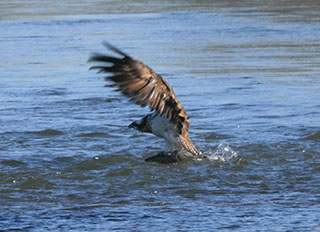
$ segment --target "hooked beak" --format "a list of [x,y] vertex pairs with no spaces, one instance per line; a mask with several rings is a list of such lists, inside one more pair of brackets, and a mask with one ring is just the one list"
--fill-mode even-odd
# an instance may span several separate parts
[[132,128],[137,128],[137,126],[136,122],[133,122],[127,127]]

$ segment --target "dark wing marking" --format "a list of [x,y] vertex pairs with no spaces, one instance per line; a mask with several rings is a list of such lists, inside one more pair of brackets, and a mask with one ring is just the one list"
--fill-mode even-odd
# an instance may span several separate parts
[[151,109],[156,111],[161,115],[165,115],[174,125],[182,143],[187,150],[193,153],[198,152],[194,146],[188,145],[190,140],[188,136],[189,124],[189,119],[183,107],[178,100],[171,86],[159,75],[146,65],[139,61],[131,57],[117,48],[108,43],[103,43],[106,47],[121,56],[121,58],[99,54],[93,54],[88,61],[93,62],[100,62],[102,65],[93,66],[89,69],[97,69],[99,73],[111,73],[114,75],[105,78],[111,80],[116,84],[114,84],[123,94],[127,96],[136,103],[144,107],[148,105]]

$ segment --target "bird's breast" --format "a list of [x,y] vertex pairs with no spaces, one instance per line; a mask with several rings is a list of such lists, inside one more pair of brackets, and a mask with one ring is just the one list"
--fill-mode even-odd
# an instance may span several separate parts
[[162,138],[166,137],[166,134],[169,133],[173,135],[175,137],[177,136],[174,128],[174,124],[166,117],[165,116],[161,116],[157,114],[158,115],[151,115],[150,120],[151,129],[153,134],[159,137],[163,137]]

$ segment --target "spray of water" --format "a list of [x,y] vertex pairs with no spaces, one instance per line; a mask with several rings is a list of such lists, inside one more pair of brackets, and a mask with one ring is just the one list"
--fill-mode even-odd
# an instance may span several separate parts
[[219,145],[215,150],[211,150],[212,148],[208,149],[210,150],[203,153],[203,154],[208,160],[212,161],[216,161],[225,162],[234,160],[238,159],[238,155],[236,151],[232,150],[232,149],[228,144],[224,143],[223,144],[219,144]]

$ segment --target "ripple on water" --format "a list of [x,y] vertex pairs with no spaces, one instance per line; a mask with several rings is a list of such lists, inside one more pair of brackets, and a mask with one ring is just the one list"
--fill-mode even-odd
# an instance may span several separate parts
[[206,135],[204,137],[205,140],[216,140],[225,139],[232,138],[228,135],[220,134],[212,132],[208,132],[210,133],[206,133]]
[[112,97],[102,97],[104,98],[100,97],[93,97],[89,98],[86,98],[82,100],[87,102],[89,102],[87,101],[97,104],[101,103],[105,103],[118,102],[122,100],[120,98]]
[[55,88],[53,89],[45,89],[37,91],[34,93],[38,96],[63,96],[68,94],[68,92],[66,88]]
[[12,167],[22,167],[27,166],[27,164],[21,161],[15,160],[4,160],[0,162],[3,166],[4,165]]
[[77,137],[105,137],[109,136],[109,134],[100,132],[93,132],[89,133],[82,133],[75,136]]
[[41,177],[34,177],[32,176],[28,178],[20,183],[18,186],[19,187],[24,190],[31,189],[51,189],[54,185],[53,183],[46,179]]
[[306,140],[312,140],[317,141],[315,140],[320,140],[320,131],[318,131],[316,132],[311,135],[307,136],[302,139]]
[[54,136],[63,135],[64,133],[64,132],[53,129],[43,129],[45,130],[36,131],[32,131],[27,133],[39,135],[42,136]]

